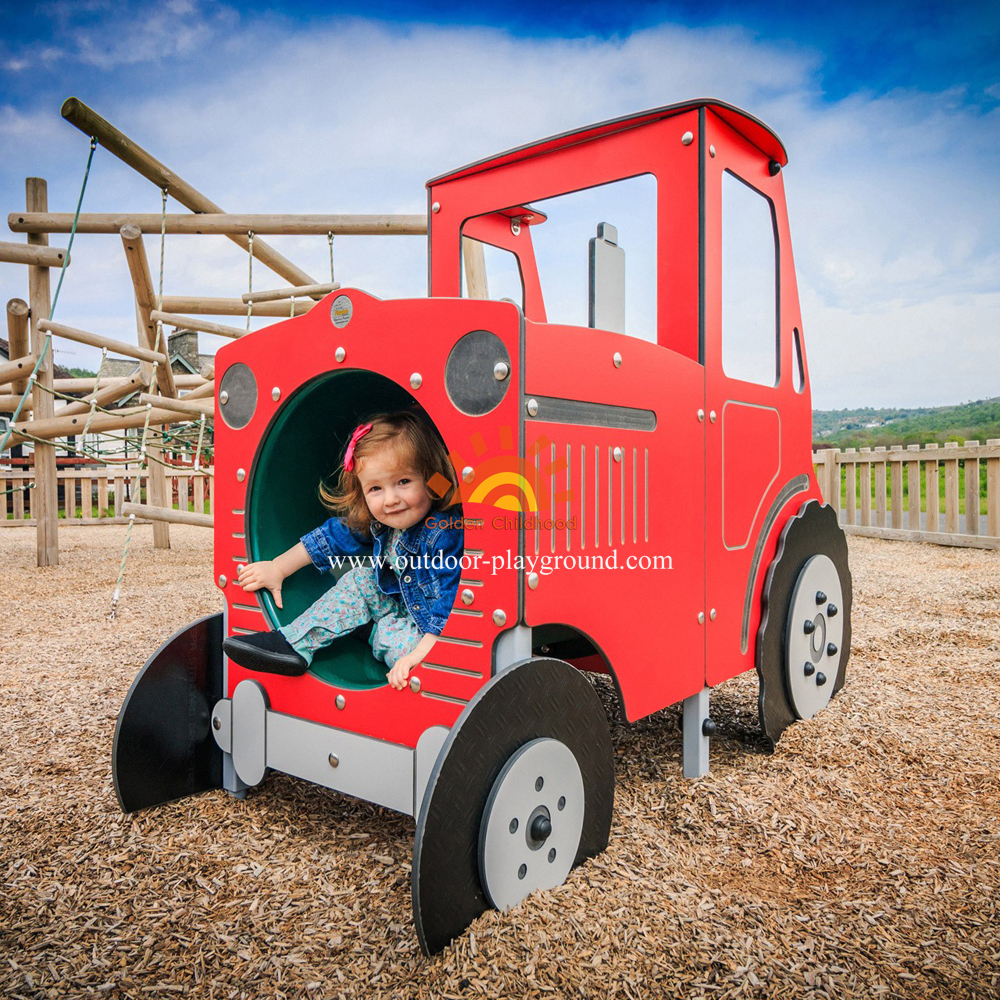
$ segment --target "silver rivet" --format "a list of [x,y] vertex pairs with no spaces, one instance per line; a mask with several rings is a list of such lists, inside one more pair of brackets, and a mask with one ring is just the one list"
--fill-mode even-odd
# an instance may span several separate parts
[[220,575],[218,578],[218,585],[221,589],[227,585],[227,579],[225,575]]
[[338,710],[342,710],[345,708],[346,702],[345,696],[339,693],[336,697],[335,702],[336,707]]
[[243,482],[246,477],[246,473],[244,469],[241,468],[237,470],[236,477],[238,482]]
[[275,401],[279,401],[281,394],[280,387],[273,387],[271,393],[272,399]]
[[622,449],[619,447],[615,447],[613,451],[614,462],[620,462],[622,458]]
[[717,609],[713,608],[710,611],[710,616],[709,616],[712,621],[716,620],[717,614],[716,610]]
[[711,412],[710,410],[709,418],[712,423],[715,423],[717,418],[716,412],[713,409]]
[[461,594],[462,603],[468,606],[472,604],[474,599],[474,592],[470,589],[464,589]]
[[217,717],[213,717],[212,724],[214,729],[217,731],[221,730],[222,726],[221,719]]
[[503,381],[509,376],[509,367],[506,363],[501,361],[495,364],[493,371],[494,377],[497,381]]
[[338,363],[342,363],[345,360],[346,354],[345,348],[341,346],[336,348],[335,353],[335,359]]
[[699,624],[704,624],[705,619],[705,615],[704,612],[699,612],[698,616],[698,620]]
[[419,677],[414,676],[410,678],[409,683],[410,690],[416,693],[420,691],[421,687],[421,683]]
[[498,626],[503,626],[507,620],[505,612],[501,609],[496,609],[492,616],[494,624]]
[[622,363],[622,356],[619,352],[615,352],[613,356],[613,363],[616,368],[620,368]]
[[221,405],[224,405],[228,402],[229,396],[228,392],[226,390],[222,390],[219,396]]
[[533,590],[537,588],[539,581],[538,573],[532,572],[528,574],[527,580],[529,588]]
[[517,236],[520,234],[521,226],[521,220],[518,218],[512,218],[510,222],[510,226],[512,235]]
[[331,767],[335,768],[339,766],[339,756],[335,753],[329,753],[328,760]]
[[527,401],[526,408],[528,415],[532,416],[536,416],[538,412],[538,404],[536,399],[532,398]]
[[694,137],[692,131],[687,131],[682,135],[681,140],[682,144],[686,146],[690,145],[693,141]]
[[711,144],[709,148],[710,155],[713,159],[716,155],[716,149],[714,145],[715,144]]
[[420,373],[413,373],[410,377],[410,385],[414,390],[419,389],[422,384],[422,377]]
[[697,411],[697,419],[701,422],[703,421],[705,416],[705,412],[702,408]]
[[471,482],[474,477],[474,469],[470,466],[465,466],[462,471],[462,477],[463,481],[467,482]]
[[439,202],[434,202],[431,207],[432,213],[439,213],[441,206]]

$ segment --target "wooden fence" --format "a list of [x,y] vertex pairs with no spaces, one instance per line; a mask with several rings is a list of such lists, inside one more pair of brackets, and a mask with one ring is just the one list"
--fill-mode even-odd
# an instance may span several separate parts
[[934,542],[939,544],[994,549],[1000,548],[1000,439],[989,439],[984,446],[977,441],[950,442],[939,448],[937,444],[904,446],[818,451],[813,456],[824,499],[838,509],[845,532],[883,538]]
[[[121,514],[123,502],[146,502],[147,473],[138,469],[121,466],[58,471],[59,519],[61,524],[124,524],[129,520]],[[0,471],[0,527],[35,525],[34,496],[34,471]],[[166,473],[166,488],[171,491],[172,505],[180,510],[214,514],[214,478],[212,469],[198,471],[167,468]],[[139,523],[149,523],[140,518]]]

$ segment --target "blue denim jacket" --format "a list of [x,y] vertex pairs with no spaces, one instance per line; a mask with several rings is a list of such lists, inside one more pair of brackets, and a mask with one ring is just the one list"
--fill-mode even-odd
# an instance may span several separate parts
[[[332,568],[337,557],[370,556],[375,567],[379,589],[387,595],[401,597],[409,614],[423,632],[440,635],[450,615],[458,588],[464,544],[464,530],[460,527],[441,527],[439,523],[462,519],[461,508],[455,507],[440,515],[434,512],[401,534],[400,546],[410,565],[399,578],[389,565],[385,548],[389,538],[389,529],[377,521],[372,523],[370,540],[348,529],[340,518],[332,517],[320,527],[302,537],[301,541],[317,569],[325,573]],[[427,520],[436,526],[429,528]]]

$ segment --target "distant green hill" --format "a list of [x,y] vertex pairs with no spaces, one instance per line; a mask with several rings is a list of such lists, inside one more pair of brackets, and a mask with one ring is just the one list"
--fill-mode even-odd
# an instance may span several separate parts
[[936,442],[975,440],[983,442],[991,438],[1000,438],[1000,396],[957,405],[932,408],[877,409],[865,408],[813,412],[813,441],[815,447],[873,447],[897,444],[924,444]]

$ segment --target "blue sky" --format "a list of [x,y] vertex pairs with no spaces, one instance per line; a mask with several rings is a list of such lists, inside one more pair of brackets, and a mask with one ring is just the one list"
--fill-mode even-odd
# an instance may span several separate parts
[[[794,5],[755,3],[556,3],[538,7],[493,2],[432,5],[374,0],[363,5],[279,2],[266,7],[183,0],[121,4],[96,0],[16,5],[0,0],[0,208],[3,214],[22,208],[24,176],[46,176],[52,211],[72,211],[87,154],[86,138],[58,116],[63,99],[77,95],[229,211],[424,211],[424,180],[449,168],[545,135],[652,106],[710,94],[744,107],[776,129],[791,155],[785,176],[815,406],[936,405],[999,394],[996,359],[1000,345],[1000,206],[996,186],[1000,149],[1000,8],[986,4]],[[131,287],[115,237],[79,237],[57,319],[132,340]],[[338,279],[387,297],[424,294],[423,240],[338,239]],[[239,294],[246,282],[246,257],[226,240],[167,238],[166,293]],[[159,193],[104,151],[98,149],[85,211],[159,211]],[[288,237],[269,241],[315,275],[327,271],[325,239]],[[0,296],[26,296],[23,268],[0,264]],[[94,363],[83,348],[56,354],[67,365]]]

